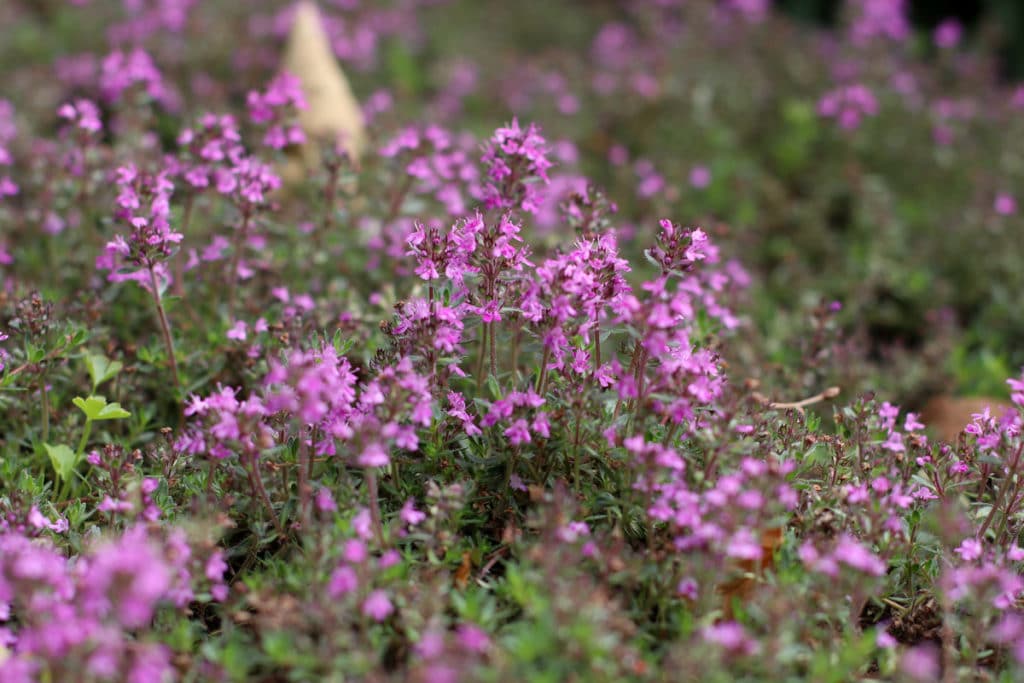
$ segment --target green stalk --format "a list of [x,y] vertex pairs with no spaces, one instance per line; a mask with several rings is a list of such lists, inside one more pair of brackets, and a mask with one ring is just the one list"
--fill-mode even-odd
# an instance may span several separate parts
[[173,341],[171,334],[169,322],[162,301],[154,268],[150,265],[149,270],[152,293],[163,338],[166,348],[173,380],[176,390],[180,391],[181,387]]
[[49,442],[50,414],[50,408],[47,387],[47,380],[45,371],[40,378],[40,388],[42,401],[41,405],[42,431],[42,442]]

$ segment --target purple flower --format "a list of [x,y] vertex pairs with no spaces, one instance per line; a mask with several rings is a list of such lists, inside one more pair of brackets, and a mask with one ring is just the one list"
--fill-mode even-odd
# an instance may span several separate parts
[[224,559],[222,552],[218,550],[213,553],[207,561],[205,568],[205,575],[210,581],[219,582],[223,580],[224,574],[228,569],[228,566]]
[[855,84],[837,88],[828,92],[818,101],[818,114],[825,118],[835,119],[841,128],[848,130],[853,130],[857,128],[865,117],[874,116],[878,113],[878,103],[872,91],[866,86],[862,84]]
[[897,453],[900,452],[905,452],[906,448],[903,442],[903,436],[901,433],[893,431],[889,435],[888,439],[882,444],[882,447],[891,452]]
[[847,534],[840,538],[833,551],[832,555],[838,561],[848,566],[873,576],[882,576],[886,570],[885,563],[864,546]]
[[752,637],[747,634],[742,625],[733,621],[708,626],[701,630],[701,634],[704,640],[718,645],[731,652],[739,654],[754,655],[759,649],[759,645]]
[[504,431],[504,435],[508,438],[511,445],[516,446],[531,442],[531,437],[527,421],[521,418],[516,420],[513,424]]
[[711,172],[705,165],[697,165],[692,168],[689,175],[689,181],[692,187],[699,189],[707,188],[710,184],[712,179]]
[[247,338],[247,329],[248,325],[245,321],[239,320],[227,331],[225,336],[229,339],[240,341],[245,341]]
[[165,102],[169,99],[163,81],[162,76],[148,53],[138,47],[127,53],[117,49],[102,60],[100,79],[100,90],[105,100],[111,103],[119,101],[123,93],[134,85],[139,85],[154,101]]
[[687,600],[694,601],[696,600],[698,596],[699,586],[696,580],[690,577],[681,580],[677,587],[677,594]]
[[457,636],[459,644],[468,651],[475,653],[484,653],[490,646],[490,639],[484,631],[474,624],[466,623],[459,626],[457,630]]
[[935,29],[933,35],[933,40],[936,46],[942,49],[950,49],[954,48],[960,43],[963,32],[963,26],[956,18],[948,18],[941,22]]
[[170,201],[174,188],[166,170],[160,170],[152,173],[140,171],[130,163],[117,169],[115,181],[119,191],[116,201],[115,217],[129,230],[127,237],[118,235],[106,245],[106,250],[96,261],[97,268],[113,271],[108,277],[112,282],[133,279],[148,287],[149,269],[155,269],[165,276],[166,271],[157,267],[174,253],[176,246],[183,238],[182,234],[173,230],[170,224],[171,216]]
[[315,503],[318,510],[325,513],[337,511],[338,507],[329,489],[325,487],[320,487],[317,491],[315,498]]
[[302,129],[294,118],[294,112],[306,109],[307,105],[301,86],[301,81],[296,77],[287,73],[280,73],[268,86],[265,92],[251,91],[246,98],[251,122],[266,126],[263,144],[273,149],[279,150],[291,145],[301,144],[306,140]]
[[338,598],[354,591],[358,588],[359,582],[358,577],[353,569],[348,566],[340,566],[332,574],[328,583],[327,590],[327,595],[333,599]]
[[360,466],[367,467],[386,467],[390,462],[390,458],[387,451],[380,442],[374,441],[366,445],[363,449],[357,461]]
[[905,0],[851,0],[854,13],[854,19],[850,29],[852,42],[861,46],[877,39],[884,39],[900,42],[906,40],[910,33],[910,26],[906,15]]
[[999,193],[994,200],[994,209],[996,213],[1002,216],[1009,216],[1015,214],[1017,211],[1017,201],[1013,196],[1007,193]]
[[426,514],[420,511],[415,509],[414,502],[410,497],[403,506],[400,512],[400,519],[405,523],[411,526],[416,526],[426,519]]
[[517,120],[513,120],[507,127],[498,128],[486,146],[482,160],[486,167],[489,181],[482,190],[486,208],[519,208],[530,213],[536,213],[540,204],[538,183],[546,184],[550,181],[546,171],[553,165],[547,158],[546,142],[535,124],[530,124],[526,130],[521,129]]
[[913,647],[904,652],[899,665],[902,672],[914,680],[924,682],[937,681],[940,676],[940,667],[939,654],[935,646],[928,644]]
[[377,567],[380,570],[385,570],[397,564],[401,561],[401,555],[396,549],[389,549],[382,554],[378,560]]
[[953,551],[957,554],[966,562],[971,562],[981,557],[983,553],[983,547],[980,541],[974,538],[967,538]]
[[385,591],[379,589],[371,592],[362,604],[361,611],[363,615],[373,619],[378,622],[384,621],[395,609]]
[[350,539],[345,543],[342,556],[345,561],[354,564],[359,564],[366,560],[368,556],[366,545],[360,539]]
[[67,103],[58,108],[58,116],[70,122],[76,127],[91,135],[102,131],[102,125],[99,107],[92,100],[80,99],[72,103]]

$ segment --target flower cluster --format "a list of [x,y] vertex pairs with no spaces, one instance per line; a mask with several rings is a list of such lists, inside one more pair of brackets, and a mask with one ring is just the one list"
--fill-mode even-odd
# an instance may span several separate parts
[[[17,128],[14,121],[14,107],[9,101],[0,99],[0,167],[13,165],[13,158],[8,146],[17,135]],[[0,200],[17,194],[19,189],[10,176],[6,175],[0,175]]]
[[450,217],[461,217],[467,213],[469,199],[479,199],[480,192],[478,188],[479,169],[471,154],[474,143],[471,136],[455,136],[435,124],[421,128],[406,128],[381,147],[380,155],[387,158],[399,158],[405,163],[404,172],[414,186],[410,189],[418,195],[431,195],[442,205]]
[[185,129],[178,135],[179,154],[171,158],[171,163],[175,163],[175,175],[180,177],[196,192],[212,187],[222,194],[230,194],[235,184],[232,169],[244,156],[244,148],[241,143],[241,136],[234,117],[226,114],[220,116],[208,113],[200,117],[195,127]]
[[[111,42],[118,44],[137,44],[152,37],[165,33],[176,34],[181,33],[185,30],[190,16],[199,0],[133,0],[124,4],[125,17],[109,27],[107,32]],[[85,4],[90,0],[76,0],[77,4]]]
[[850,31],[851,40],[856,44],[865,45],[879,38],[899,42],[906,40],[910,34],[910,27],[907,17],[905,0],[856,0],[850,3],[853,15]]
[[302,144],[306,139],[303,130],[294,119],[296,112],[307,108],[307,104],[298,78],[288,73],[282,73],[268,84],[266,91],[251,91],[246,98],[250,120],[266,129],[263,139],[263,144],[272,149],[280,150],[292,145]]
[[535,124],[530,124],[524,131],[514,118],[509,126],[497,129],[486,145],[482,159],[486,169],[486,180],[483,190],[484,206],[489,209],[504,209],[517,208],[530,213],[536,213],[540,203],[540,191],[537,186],[549,182],[547,171],[552,165],[547,156],[546,142]]
[[119,234],[106,245],[105,251],[97,260],[97,267],[111,272],[108,278],[112,281],[135,280],[147,287],[151,286],[151,272],[167,278],[163,264],[175,251],[184,236],[171,228],[170,201],[174,188],[167,171],[162,169],[152,172],[139,170],[132,164],[118,168],[115,181],[119,189],[116,204],[115,218],[131,231],[126,236]]
[[[536,268],[535,277],[519,303],[522,317],[533,324],[550,355],[547,367],[556,371],[570,366],[574,372],[586,374],[591,366],[591,354],[587,349],[595,335],[599,336],[601,323],[610,316],[610,311],[618,311],[632,291],[625,278],[630,269],[628,262],[619,256],[617,241],[611,232],[579,240],[572,250],[547,260]],[[600,382],[604,387],[610,384],[610,378],[603,372]],[[600,359],[596,354],[592,361],[595,366],[600,366]],[[579,345],[574,347],[571,341],[579,338]]]
[[840,127],[846,130],[853,130],[859,127],[864,118],[874,116],[878,113],[878,103],[874,94],[867,86],[860,84],[854,84],[833,89],[821,97],[818,104],[818,111],[821,116],[826,118],[835,119]]
[[[321,15],[336,57],[368,72],[353,83],[389,82],[363,102],[369,152],[350,165],[339,148],[324,154],[318,172],[292,174],[295,146],[306,146],[304,74],[280,74],[278,50],[296,9],[278,0],[251,0],[243,10],[195,0],[75,0],[0,4],[0,34],[11,33],[10,88],[42,83],[13,105],[0,100],[0,326],[13,337],[0,355],[0,681],[139,681],[275,679],[542,680],[591,671],[608,680],[653,680],[695,669],[711,680],[1011,678],[1024,662],[1024,375],[1002,383],[1023,328],[1005,293],[1020,290],[1016,142],[1024,95],[996,83],[986,40],[959,48],[971,25],[948,20],[911,50],[906,0],[849,0],[839,31],[801,29],[773,13],[770,0],[632,0],[608,9],[581,2],[556,47],[525,54],[510,43],[528,27],[513,9],[498,15],[509,27],[478,38],[465,30],[486,12],[472,2],[419,23],[435,0],[332,0]],[[942,432],[924,401],[944,356],[961,387],[1010,397]],[[102,278],[140,281],[156,310],[156,328],[133,288],[95,291]],[[36,47],[38,35],[60,37],[62,58]],[[482,137],[501,108],[519,117]],[[964,243],[987,255],[982,268],[962,255]],[[940,220],[950,226],[941,240],[921,240]],[[460,41],[427,39],[440,24]],[[563,25],[553,2],[537,17]],[[102,36],[65,28],[103,26]]]
[[[56,680],[69,680],[73,672],[103,680],[151,681],[171,676],[170,651],[162,644],[133,637],[132,633],[147,626],[162,605],[182,609],[195,598],[200,580],[221,583],[225,566],[216,554],[205,563],[195,555],[183,531],[170,529],[164,536],[154,535],[141,525],[128,528],[122,535],[98,545],[76,562],[70,562],[54,549],[13,532],[0,535],[0,621],[11,625],[0,629],[0,645],[11,651],[0,660],[0,677],[9,682],[33,681],[44,675]],[[205,579],[193,581],[197,569]]]
[[154,101],[167,103],[169,95],[160,72],[149,54],[143,49],[137,47],[130,51],[114,50],[102,60],[99,82],[100,93],[107,103],[116,103],[121,101],[124,93],[137,86],[139,90]]

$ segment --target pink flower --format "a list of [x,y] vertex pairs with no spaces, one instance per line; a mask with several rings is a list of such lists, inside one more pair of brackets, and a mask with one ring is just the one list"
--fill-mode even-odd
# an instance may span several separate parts
[[210,581],[219,582],[223,580],[224,574],[227,570],[228,566],[224,559],[222,551],[215,551],[208,560],[205,567],[205,575]]
[[681,579],[677,587],[677,594],[687,600],[695,601],[698,596],[698,583],[692,577]]
[[969,562],[980,558],[983,552],[983,546],[976,538],[967,538],[953,551],[960,556],[964,561]]
[[1015,214],[1017,211],[1017,204],[1016,200],[1012,195],[1005,193],[1001,193],[996,196],[993,207],[996,213],[1002,216],[1007,216]]
[[895,453],[900,452],[904,452],[906,449],[903,442],[902,434],[894,431],[890,433],[888,439],[881,445],[885,449]]
[[490,640],[487,634],[481,629],[473,624],[467,623],[459,626],[457,630],[457,635],[458,641],[463,648],[471,652],[478,653],[484,653],[490,646]]
[[913,680],[925,682],[938,680],[940,676],[940,669],[939,654],[936,647],[930,644],[911,648],[906,651],[900,661],[900,670]]
[[358,459],[358,465],[365,467],[382,467],[386,466],[391,462],[387,451],[381,443],[375,441],[366,445],[363,450]]
[[963,32],[963,27],[957,19],[953,18],[948,18],[940,23],[933,32],[933,40],[936,46],[943,49],[949,49],[954,48],[960,43]]
[[391,567],[397,564],[401,561],[401,555],[397,550],[389,549],[382,554],[377,563],[377,568],[383,570]]
[[864,546],[850,536],[842,536],[833,551],[833,555],[836,560],[850,567],[874,576],[882,576],[886,570],[885,563]]
[[347,566],[337,567],[331,576],[327,589],[328,596],[335,599],[352,592],[358,588],[359,580],[354,570]]
[[698,165],[692,168],[689,175],[689,181],[692,187],[699,189],[703,189],[709,186],[712,178],[710,170],[706,166]]
[[874,116],[878,113],[878,103],[873,92],[867,86],[860,84],[843,86],[828,92],[819,100],[818,112],[821,117],[835,119],[842,128],[848,130],[856,129],[865,117]]
[[386,593],[380,589],[372,591],[362,604],[361,611],[363,615],[373,619],[378,622],[384,621],[394,610],[392,603]]
[[343,559],[348,562],[354,564],[359,564],[366,560],[368,555],[366,546],[360,539],[350,539],[345,543],[342,555]]
[[329,489],[322,487],[318,489],[315,498],[316,508],[322,512],[333,512],[337,510],[337,505]]
[[239,320],[227,331],[226,336],[229,339],[240,341],[245,341],[247,337],[247,324],[243,321]]
[[517,419],[513,424],[504,431],[504,435],[509,438],[510,445],[516,446],[531,442],[531,436],[526,419]]
[[415,509],[414,502],[410,497],[403,506],[400,512],[400,519],[405,523],[414,527],[426,519],[426,514],[420,511]]
[[733,621],[729,621],[705,627],[701,632],[702,637],[707,641],[718,645],[734,653],[750,655],[755,654],[759,648],[758,643],[746,633],[742,625]]

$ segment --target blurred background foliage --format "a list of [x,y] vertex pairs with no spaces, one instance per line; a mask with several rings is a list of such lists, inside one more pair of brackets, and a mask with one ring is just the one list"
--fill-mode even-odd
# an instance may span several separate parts
[[[910,0],[907,4],[911,21],[918,28],[929,31],[948,18],[956,18],[963,24],[969,33],[990,32],[996,44],[996,49],[1000,56],[1002,73],[1008,78],[1018,80],[1024,77],[1024,4],[1019,0]],[[805,22],[831,28],[836,26],[843,4],[842,0],[777,0],[776,5],[790,16]]]
[[[735,345],[734,371],[772,380],[779,393],[793,395],[837,382],[852,393],[869,387],[911,408],[935,392],[1005,395],[1004,380],[1024,364],[1024,245],[1022,212],[999,215],[993,201],[1004,193],[1024,204],[1024,116],[1012,90],[1024,77],[1024,3],[1020,0],[906,0],[915,33],[905,44],[850,45],[843,38],[853,4],[832,0],[775,0],[787,16],[749,25],[734,17],[725,29],[707,21],[707,7],[731,4],[710,0],[667,3],[618,0],[450,0],[423,14],[418,40],[384,39],[368,64],[343,63],[358,97],[365,103],[384,90],[393,106],[370,127],[376,145],[413,122],[434,123],[481,138],[513,116],[542,125],[546,138],[573,151],[557,163],[561,181],[591,179],[618,204],[626,251],[648,243],[660,217],[705,226],[729,257],[738,258],[754,276],[747,313],[754,329]],[[170,77],[185,85],[199,72],[230,86],[202,100],[183,88],[183,111],[238,104],[247,89],[261,87],[276,66],[279,36],[252,31],[253,26],[291,3],[285,0],[252,3],[210,0],[197,9],[195,33],[154,42],[158,61]],[[71,11],[63,0],[0,0],[0,12],[19,16],[0,44],[0,65],[10,66],[0,94],[43,113],[81,93],[45,79],[55,59],[106,50],[104,26],[121,2],[93,2],[87,11]],[[856,130],[844,130],[817,111],[823,96],[853,80],[874,91],[879,115],[866,117]],[[840,301],[843,309],[835,322],[849,355],[807,359],[819,323],[813,312],[823,302]],[[967,33],[957,49],[943,52],[932,41],[932,29],[951,16],[963,22]],[[162,141],[172,142],[182,120],[172,112],[158,112]],[[688,179],[696,166],[708,169],[710,182],[696,189]],[[650,195],[637,190],[657,175],[664,185]],[[593,85],[606,76],[619,85],[608,93]],[[31,122],[40,131],[57,126],[53,116]],[[577,100],[573,112],[559,110],[565,93]],[[615,149],[626,154],[622,163],[610,162]],[[233,41],[208,40],[209,35],[234,35]]]

